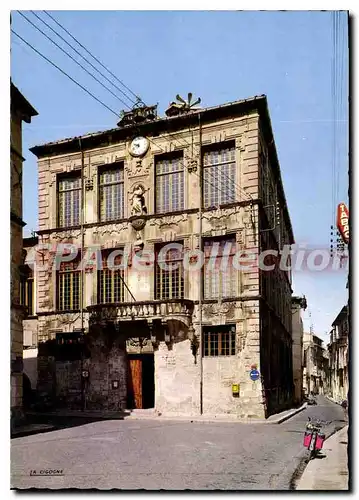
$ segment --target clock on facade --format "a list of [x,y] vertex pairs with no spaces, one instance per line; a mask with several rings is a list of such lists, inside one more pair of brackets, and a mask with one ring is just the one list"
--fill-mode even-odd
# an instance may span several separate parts
[[129,151],[132,156],[139,157],[145,155],[149,147],[149,141],[147,138],[143,137],[137,137],[132,140],[132,141],[129,148]]

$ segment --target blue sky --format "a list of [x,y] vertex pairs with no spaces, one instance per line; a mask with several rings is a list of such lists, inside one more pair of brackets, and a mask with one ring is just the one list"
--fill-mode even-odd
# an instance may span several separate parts
[[[201,97],[203,106],[211,106],[263,93],[267,95],[284,186],[296,241],[320,248],[328,246],[333,215],[332,194],[332,118],[333,96],[331,84],[332,22],[330,12],[235,12],[107,11],[60,11],[51,13],[93,53],[148,104],[158,104],[161,115],[178,92],[185,97],[189,91]],[[24,235],[37,228],[37,172],[36,159],[27,149],[33,145],[116,126],[116,117],[12,35],[12,78],[39,113],[31,125],[25,124],[23,136],[24,166],[24,219],[27,223]],[[326,332],[347,298],[345,272],[299,272],[294,274],[294,293],[306,295],[316,333],[327,340]],[[338,121],[337,134],[338,145],[337,162],[338,174],[335,184],[335,203],[347,202],[348,178],[347,144],[348,140],[347,82],[348,62],[346,15],[342,14],[339,37],[342,63],[337,82],[341,84],[342,94],[336,96]],[[12,27],[15,31],[117,112],[125,107],[32,27],[17,12],[12,13]],[[30,13],[26,12],[27,16],[60,44],[65,45]],[[305,328],[309,330],[309,310],[304,313]],[[39,15],[58,30],[48,17],[40,11]]]

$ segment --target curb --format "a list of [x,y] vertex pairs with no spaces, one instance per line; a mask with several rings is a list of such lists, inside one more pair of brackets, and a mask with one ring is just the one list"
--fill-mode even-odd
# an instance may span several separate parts
[[279,424],[289,419],[302,411],[308,407],[307,403],[304,403],[302,406],[294,410],[288,414],[278,418],[278,419],[271,421],[266,420],[265,423],[270,424]]
[[[305,472],[307,467],[311,462],[308,456],[302,458],[300,463],[292,477],[291,484],[291,490],[298,491],[316,491],[314,490],[308,490],[304,489],[296,490]],[[334,430],[327,435],[325,441],[327,441],[336,434],[346,428],[348,428],[348,424],[344,424],[341,428],[334,428]],[[331,491],[345,491],[347,490],[333,489]],[[348,484],[349,487],[349,481]]]
[[192,423],[196,422],[201,423],[212,423],[216,422],[225,423],[258,424],[264,424],[268,425],[279,424],[289,419],[302,411],[307,407],[307,403],[304,403],[302,406],[293,410],[289,413],[274,420],[254,419],[250,419],[211,417],[207,417],[189,416],[185,417],[177,416],[155,415],[147,416],[131,415],[126,419],[137,420],[164,420],[169,421],[188,422]]

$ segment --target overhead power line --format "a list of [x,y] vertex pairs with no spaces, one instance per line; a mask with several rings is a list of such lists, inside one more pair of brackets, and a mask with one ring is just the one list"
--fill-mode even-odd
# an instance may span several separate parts
[[85,71],[88,74],[103,87],[108,91],[117,99],[127,107],[129,106],[110,89],[94,75],[89,71],[79,62],[70,54],[65,50],[50,37],[42,30],[21,12],[19,11],[17,12],[30,24],[44,36],[52,43],[57,47],[66,55]]
[[[143,100],[139,97],[127,86],[113,73],[96,57],[75,37],[63,26],[48,12],[44,11],[47,16],[51,19],[73,39],[84,50],[99,64],[107,71],[137,99],[137,102],[140,102],[144,105],[146,105]],[[133,103],[135,104],[133,100],[129,97],[101,72],[90,62],[60,35],[54,30],[42,19],[38,16],[32,11],[33,14],[39,19],[67,44],[97,71],[108,81],[113,85]],[[238,183],[234,182],[234,185],[235,189],[239,195],[239,199],[243,195],[248,199],[252,199],[251,195],[243,190],[243,189]],[[186,139],[182,136],[181,140],[185,143],[179,145],[190,147],[190,145]],[[222,176],[228,179],[233,184],[233,180],[229,176],[222,172]],[[125,104],[128,109],[130,107],[126,104]],[[177,134],[177,136],[181,136],[181,134]],[[93,75],[90,73],[91,77]]]
[[[44,20],[37,14],[33,11],[31,11],[34,16],[38,19],[54,33],[63,41],[75,52],[84,60],[98,73],[111,84],[115,88],[128,100],[133,104],[135,103],[134,99],[130,97],[121,89],[115,84],[95,66],[91,62],[63,37]],[[124,103],[127,108],[129,106]]]
[[115,75],[95,56],[76,38],[63,26],[47,11],[45,9],[44,13],[49,17],[63,30],[80,46],[99,64],[126,89],[135,97],[138,102],[142,102],[144,104],[141,98],[137,95],[128,87]]
[[[207,179],[206,183],[218,190],[218,191],[227,195],[228,193],[226,189],[219,186],[222,184],[220,177],[228,179],[240,201],[243,195],[249,200],[252,199],[251,195],[243,190],[239,185],[224,172],[221,172],[221,176],[215,176],[213,172],[208,171],[208,175],[213,179],[216,184],[214,184]],[[97,101],[118,117],[119,115],[102,101],[80,84],[63,70],[40,52],[28,42],[19,35],[13,30],[10,30],[39,55],[65,75]],[[20,12],[19,13],[24,18],[47,38],[74,61],[91,76],[113,94],[111,90],[109,89],[69,54],[60,46],[49,37],[29,19]],[[191,146],[186,139],[182,138],[184,144],[179,143],[182,147]],[[165,152],[159,145],[150,138],[148,139],[163,152]],[[124,103],[127,108],[130,109],[128,105],[116,96],[114,96]],[[181,164],[185,168],[184,162],[182,160]],[[192,172],[196,175],[199,176],[196,172]],[[182,134],[175,134],[178,136]]]
[[39,51],[23,38],[19,35],[12,29],[11,28],[11,32],[16,36],[24,43],[28,46],[36,53],[50,64],[53,66],[63,74],[66,76],[74,83],[83,90],[95,100],[106,108],[117,117],[119,117],[118,113],[117,113],[108,106],[94,95],[85,87],[78,82],[48,58]]

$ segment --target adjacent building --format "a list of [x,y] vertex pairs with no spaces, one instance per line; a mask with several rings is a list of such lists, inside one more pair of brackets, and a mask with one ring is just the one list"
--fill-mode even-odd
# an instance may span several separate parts
[[21,283],[21,302],[26,310],[26,316],[23,322],[23,381],[24,385],[23,390],[23,399],[24,407],[27,408],[34,401],[34,397],[37,386],[37,325],[38,325],[36,313],[36,275],[33,263],[33,254],[35,246],[38,244],[38,237],[34,236],[23,239],[23,246],[24,262]]
[[10,88],[11,105],[10,124],[11,139],[10,150],[10,166],[11,198],[10,202],[11,240],[11,261],[10,265],[11,283],[11,399],[11,420],[14,425],[22,419],[22,397],[23,375],[23,328],[22,323],[26,312],[21,303],[21,286],[23,258],[22,241],[22,231],[25,224],[22,211],[22,173],[24,158],[22,152],[22,122],[30,123],[32,117],[38,114],[14,84],[11,81]]
[[323,340],[312,333],[304,333],[303,338],[303,388],[306,395],[312,393],[316,395],[320,394],[324,394],[327,392],[328,376],[328,356],[324,346],[323,345]]
[[[294,242],[265,95],[252,98],[210,108],[194,109],[188,104],[171,103],[164,117],[158,117],[156,106],[135,108],[123,115],[116,128],[33,147],[32,151],[38,158],[39,186],[39,225],[36,257],[36,328],[38,347],[37,389],[59,407],[113,410],[128,408],[150,408],[167,415],[231,414],[241,418],[262,418],[290,406],[293,402],[291,272],[273,264],[270,270],[261,270],[256,263],[259,252],[266,250],[277,251]],[[248,264],[237,269],[242,258]]]
[[344,306],[332,324],[332,328],[330,334],[330,343],[328,344],[330,377],[329,380],[329,392],[331,396],[335,401],[340,402],[348,399],[349,383],[349,372],[348,368],[349,360],[349,328],[348,307]]
[[307,305],[305,297],[292,297],[292,352],[293,362],[292,360],[293,370],[294,396],[294,404],[301,404],[303,397],[303,336],[304,334],[303,323],[301,315],[301,311],[306,309]]

